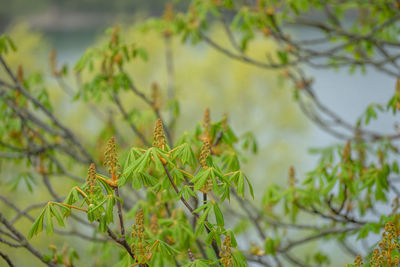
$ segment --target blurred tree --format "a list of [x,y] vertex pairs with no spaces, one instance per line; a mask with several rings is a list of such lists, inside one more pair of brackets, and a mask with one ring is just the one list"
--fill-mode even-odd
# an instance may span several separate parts
[[[340,265],[343,257],[329,254],[329,245],[341,248],[355,259],[353,266],[396,266],[399,262],[399,203],[397,148],[400,135],[395,125],[392,133],[372,131],[368,127],[369,123],[385,113],[396,115],[400,99],[400,80],[397,60],[399,4],[392,1],[367,2],[353,1],[213,1],[193,0],[187,11],[176,12],[170,3],[162,16],[145,22],[144,30],[158,32],[164,49],[166,76],[159,76],[160,61],[148,62],[152,73],[140,73],[146,68],[135,64],[158,56],[157,43],[147,41],[141,35],[129,41],[136,30],[128,34],[118,27],[108,30],[107,39],[88,49],[72,70],[58,64],[55,51],[50,56],[50,71],[60,87],[76,101],[85,105],[87,113],[105,123],[103,130],[88,122],[80,124],[78,132],[67,120],[58,119],[65,111],[50,98],[42,80],[25,76],[22,67],[10,68],[7,57],[16,48],[12,39],[5,35],[0,38],[0,62],[6,75],[0,81],[0,94],[4,112],[0,120],[2,132],[2,158],[28,167],[13,180],[16,188],[23,181],[30,189],[32,180],[41,180],[50,195],[47,202],[21,209],[14,202],[16,194],[1,196],[1,201],[15,213],[0,213],[1,243],[10,247],[22,247],[48,266],[71,266],[78,264],[76,251],[66,246],[62,249],[51,244],[51,254],[44,254],[33,247],[33,237],[45,229],[48,234],[73,235],[93,243],[93,260],[95,265],[137,266],[246,266],[249,262],[265,266],[313,266]],[[257,145],[252,134],[243,132],[238,136],[230,125],[232,114],[250,112],[244,121],[237,120],[237,131],[259,112],[273,113],[275,105],[246,110],[235,102],[256,104],[266,91],[262,90],[264,72],[234,64],[235,60],[267,71],[292,84],[294,97],[303,113],[314,123],[343,142],[314,152],[322,154],[316,168],[307,173],[301,183],[293,167],[289,168],[286,184],[269,184],[257,204],[248,199],[261,190],[255,190],[242,167],[246,155],[257,152]],[[385,104],[368,104],[365,111],[354,125],[339,116],[318,99],[312,79],[304,71],[305,66],[325,69],[348,68],[352,72],[370,67],[398,79],[392,96]],[[193,131],[181,133],[178,116],[202,106],[201,99],[211,102],[211,111],[222,112],[227,109],[231,113],[215,121],[207,108]],[[267,118],[280,128],[280,135],[272,138],[272,143],[302,125],[289,128],[284,120],[298,120],[296,109],[284,107],[288,117],[280,111]],[[290,35],[289,26],[315,30],[321,35],[313,40],[298,39]],[[173,49],[176,36],[187,42],[204,44],[193,52],[184,46]],[[34,222],[28,233],[14,223],[23,216]],[[221,61],[216,54],[204,53],[205,44],[234,61]],[[228,99],[221,88],[229,88],[229,92],[239,92],[240,99]],[[185,94],[195,95],[197,101],[180,104],[179,99],[185,100]],[[1,251],[0,255],[11,267],[14,259]],[[67,77],[68,73],[73,76],[79,90],[75,91]],[[66,232],[54,227],[55,221],[59,226],[76,225]],[[34,219],[29,212],[38,207],[43,209]],[[177,53],[183,54],[182,63],[172,60]],[[89,167],[86,180],[81,178],[82,170]],[[276,99],[284,99],[286,94],[277,91]],[[208,67],[213,71],[203,76],[201,70]],[[365,248],[354,238],[367,240]],[[119,152],[132,143],[133,147],[125,153]],[[374,235],[383,231],[381,240]],[[70,180],[56,180],[60,176]],[[221,31],[227,36],[221,39]]]

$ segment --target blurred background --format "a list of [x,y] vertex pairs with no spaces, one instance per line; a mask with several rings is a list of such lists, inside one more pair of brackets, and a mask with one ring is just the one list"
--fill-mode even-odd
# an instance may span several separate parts
[[[172,39],[175,90],[177,97],[181,102],[181,114],[177,124],[177,137],[185,130],[192,130],[201,119],[206,108],[210,106],[212,119],[219,120],[226,112],[234,129],[239,135],[250,131],[254,133],[259,145],[258,155],[247,155],[248,161],[243,167],[253,182],[257,195],[261,195],[269,183],[286,184],[288,167],[294,165],[300,179],[305,172],[313,167],[317,157],[308,153],[308,148],[329,146],[339,141],[310,123],[296,105],[292,91],[284,81],[280,80],[277,72],[261,70],[241,63],[231,61],[204,44],[182,44],[179,39]],[[117,24],[122,26],[123,37],[146,48],[149,56],[148,62],[136,62],[130,71],[140,89],[150,95],[151,83],[157,82],[161,88],[166,88],[167,81],[165,55],[165,45],[161,35],[154,33],[143,33],[138,26],[147,18],[162,15],[166,2],[162,0],[34,0],[0,0],[0,33],[6,32],[11,35],[18,47],[18,53],[9,57],[13,69],[22,63],[28,72],[39,71],[49,73],[48,57],[52,48],[56,49],[60,64],[67,64],[71,68],[88,47],[101,43],[105,30]],[[348,121],[354,123],[370,102],[379,103],[386,103],[394,89],[394,80],[372,70],[366,75],[359,73],[349,76],[348,70],[332,71],[308,69],[309,75],[314,76],[316,92],[321,101]],[[50,97],[60,105],[57,116],[75,129],[79,136],[84,136],[87,131],[100,134],[104,122],[96,118],[84,115],[85,108],[74,102],[49,78],[49,86],[52,90]],[[261,40],[254,42],[250,48],[251,54],[263,58],[265,51],[276,48],[274,44]],[[371,123],[371,128],[392,131],[393,117]],[[12,169],[5,170],[0,180],[0,192],[9,191],[7,182],[12,179]],[[21,187],[16,190],[26,191],[30,200],[39,202],[48,199],[48,195],[28,192],[26,188]],[[218,27],[211,27],[210,36],[220,43],[228,42]],[[32,241],[43,245],[49,242],[60,243],[59,239],[42,235],[39,239]],[[299,31],[292,34],[311,38],[314,33]],[[188,1],[179,1],[175,8],[185,10]],[[65,183],[56,183],[56,188],[62,194],[65,190]],[[331,266],[341,266],[351,258],[344,258],[342,262],[334,262]],[[125,139],[129,143],[129,129],[122,129]],[[128,105],[137,101],[126,97],[124,103]],[[20,257],[22,266],[29,263]],[[103,263],[98,263],[93,266],[108,266]],[[21,224],[28,222],[21,220]]]

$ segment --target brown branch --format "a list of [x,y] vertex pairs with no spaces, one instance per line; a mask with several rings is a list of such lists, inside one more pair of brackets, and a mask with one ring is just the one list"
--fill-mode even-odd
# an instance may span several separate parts
[[299,245],[309,242],[316,239],[330,235],[339,234],[341,234],[355,231],[359,229],[359,227],[349,227],[351,228],[335,229],[328,229],[320,232],[320,233],[313,235],[311,235],[301,239],[293,241],[290,241],[286,246],[279,248],[278,249],[279,252],[284,253]]
[[22,233],[21,233],[9,222],[5,219],[4,215],[0,212],[0,223],[1,223],[11,232],[17,237],[22,247],[26,248],[30,253],[36,257],[45,264],[51,267],[55,267],[59,266],[57,264],[52,262],[53,261],[46,262],[44,259],[43,255],[28,242]]
[[[122,211],[122,207],[121,203],[119,199],[117,199],[117,203],[118,213],[119,221],[120,225],[121,239],[124,239],[125,241],[125,230],[123,216]],[[114,191],[116,197],[120,198],[119,193],[119,189],[117,186]]]
[[72,141],[82,153],[86,158],[88,163],[94,162],[88,151],[86,150],[73,133],[58,120],[49,109],[46,108],[40,101],[35,98],[25,89],[22,86],[7,64],[2,56],[0,54],[0,62],[3,67],[6,71],[9,76],[13,81],[16,89],[37,107],[58,127],[64,132],[63,137],[68,139]]
[[8,256],[8,255],[1,251],[0,252],[0,257],[1,257],[5,260],[8,265],[8,266],[12,267],[16,267],[15,266],[12,262]]
[[[174,182],[172,177],[165,163],[163,166],[168,178],[176,193],[179,195],[179,190]],[[193,208],[190,205],[184,198],[182,195],[180,198],[181,201],[194,216],[198,218],[201,217],[196,213],[195,213]],[[220,258],[219,253],[219,249],[217,244],[215,240],[213,238],[212,242],[212,246],[217,258],[219,259]],[[204,226],[208,233],[212,232],[211,231],[205,223]]]
[[143,143],[144,145],[149,146],[150,144],[142,132],[140,132],[136,125],[132,123],[130,119],[128,114],[122,105],[122,104],[117,94],[113,92],[113,96],[112,96],[115,103],[118,108],[123,116],[125,121],[126,121],[132,130],[139,138]]

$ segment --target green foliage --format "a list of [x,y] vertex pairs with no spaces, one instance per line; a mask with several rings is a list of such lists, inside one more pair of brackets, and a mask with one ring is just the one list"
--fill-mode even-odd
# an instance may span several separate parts
[[[139,89],[131,74],[132,65],[150,61],[154,53],[146,46],[139,46],[140,41],[131,42],[118,27],[108,30],[108,38],[97,47],[88,49],[75,65],[73,73],[78,76],[79,91],[73,93],[75,102],[85,102],[91,112],[106,109],[106,103],[112,103],[124,119],[116,124],[112,117],[100,134],[96,145],[84,143],[54,114],[58,111],[45,84],[45,76],[37,73],[24,74],[22,66],[14,73],[2,56],[16,50],[14,42],[4,35],[0,36],[0,58],[8,78],[1,81],[1,132],[4,137],[0,146],[6,150],[4,156],[18,164],[22,162],[36,174],[16,175],[11,187],[15,191],[22,180],[31,192],[33,177],[40,176],[54,201],[48,201],[28,232],[27,238],[31,239],[45,229],[48,235],[58,232],[57,226],[69,227],[73,220],[86,224],[94,237],[71,231],[88,240],[103,236],[113,245],[100,247],[111,252],[114,266],[247,266],[248,262],[257,262],[268,266],[269,260],[303,266],[312,265],[328,265],[334,260],[319,243],[327,241],[341,243],[346,249],[349,239],[368,239],[386,228],[378,248],[366,254],[371,266],[398,265],[399,209],[399,192],[395,184],[399,174],[397,140],[399,136],[377,133],[367,128],[372,121],[387,113],[397,114],[399,107],[400,81],[387,104],[370,103],[354,126],[346,122],[320,103],[312,89],[312,81],[303,74],[301,63],[329,68],[349,65],[350,72],[371,66],[393,75],[393,71],[374,59],[377,50],[386,57],[384,44],[395,45],[399,25],[394,22],[397,15],[393,3],[363,3],[348,1],[334,6],[330,1],[258,1],[253,5],[240,1],[212,1],[192,0],[187,12],[175,12],[169,4],[162,18],[149,20],[141,29],[163,35],[166,47],[174,37],[194,44],[205,42],[226,56],[261,68],[284,69],[282,77],[289,79],[294,87],[295,99],[306,114],[325,130],[348,142],[310,151],[320,156],[317,165],[299,181],[292,166],[289,170],[288,186],[267,184],[259,206],[250,201],[261,191],[254,187],[242,168],[249,154],[259,152],[259,146],[253,133],[235,134],[225,115],[219,122],[211,120],[208,108],[202,122],[178,136],[175,126],[181,105],[173,95],[163,100],[157,82],[152,85],[152,95]],[[319,29],[326,42],[342,42],[329,53],[310,50],[284,33],[286,24],[307,25]],[[251,55],[253,46],[259,38],[272,38],[280,47],[261,60]],[[53,254],[38,257],[47,264],[70,264],[78,258],[75,250],[60,254],[53,248]],[[227,48],[208,37],[214,20],[222,23],[232,48]],[[63,200],[52,187],[53,176],[71,177],[74,181]],[[8,235],[15,242],[33,252],[28,242],[19,236],[0,213],[1,223],[12,233]],[[61,86],[68,73],[67,68],[57,69],[55,55],[50,60],[53,76]],[[131,104],[126,110],[121,99],[129,93],[142,100],[145,112]],[[303,20],[309,13],[323,11],[328,18],[327,24]],[[360,18],[343,28],[339,20],[344,14],[360,11]],[[70,172],[76,167],[90,165],[86,182]],[[132,130],[134,137],[126,141],[120,131],[122,122]],[[121,154],[117,153],[114,136],[109,140],[103,156],[105,139],[114,134],[121,143]],[[319,113],[348,132],[336,132]],[[174,83],[170,80],[165,88],[174,95]],[[321,64],[313,62],[314,57],[329,58]],[[249,247],[245,247],[252,236],[259,238]],[[156,122],[151,143],[151,122]],[[300,247],[315,241],[315,248]],[[24,213],[5,200],[19,215]],[[366,12],[372,19],[366,21],[361,12]],[[360,255],[354,265],[362,266]],[[377,204],[386,207],[377,212]],[[110,257],[105,253],[99,259]]]
[[2,35],[1,37],[0,35],[0,54],[6,54],[8,53],[10,49],[15,52],[16,51],[16,47],[14,43],[10,37],[6,35]]

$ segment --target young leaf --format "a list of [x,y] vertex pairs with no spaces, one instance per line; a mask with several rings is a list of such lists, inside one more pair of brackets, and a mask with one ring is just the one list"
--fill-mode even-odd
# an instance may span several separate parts
[[115,200],[113,196],[111,195],[107,197],[106,214],[106,219],[107,223],[112,223],[113,221],[113,209],[115,202]]
[[45,215],[46,215],[46,233],[48,234],[52,234],[54,232],[52,218],[51,207],[50,209],[51,205],[52,204],[47,204]]
[[32,235],[36,235],[42,231],[43,231],[43,223],[46,210],[47,206],[43,209],[41,213],[38,217],[34,222],[28,234],[27,238],[30,239],[34,236]]
[[213,208],[217,224],[219,226],[223,227],[224,225],[224,220],[223,215],[220,209],[219,208],[217,203],[216,202],[213,206]]
[[55,216],[57,220],[59,225],[64,227],[65,226],[62,215],[61,214],[58,210],[57,208],[52,205],[50,205],[51,213]]

